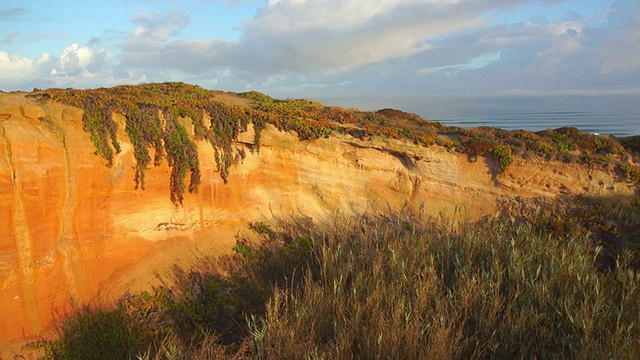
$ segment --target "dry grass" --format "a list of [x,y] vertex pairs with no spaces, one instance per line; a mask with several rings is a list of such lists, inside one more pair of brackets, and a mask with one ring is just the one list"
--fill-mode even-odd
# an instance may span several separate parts
[[[132,345],[128,352],[141,359],[201,359],[208,358],[263,359],[338,359],[361,358],[408,359],[577,358],[640,358],[640,276],[634,269],[638,239],[628,239],[613,259],[617,266],[600,271],[595,266],[605,243],[596,240],[600,222],[593,220],[592,211],[607,210],[602,220],[625,229],[639,228],[636,197],[625,199],[592,199],[573,202],[585,206],[591,201],[583,219],[564,224],[549,217],[553,212],[570,213],[567,203],[511,207],[511,214],[469,223],[382,216],[335,217],[331,222],[315,223],[306,217],[252,225],[252,229],[265,237],[259,247],[239,239],[236,256],[227,260],[227,277],[212,273],[192,272],[176,289],[158,289],[141,302],[129,301],[127,314],[145,314],[144,319],[157,319],[150,325],[137,316],[113,328],[119,335],[123,326],[144,341]],[[72,358],[50,353],[54,359]],[[165,329],[153,335],[149,329]],[[62,338],[62,343],[80,335]],[[232,309],[232,314],[225,314],[223,309]],[[183,326],[186,318],[191,325]]]
[[[355,223],[339,220],[336,227],[316,229],[305,235],[312,239],[320,270],[318,274],[308,271],[301,287],[291,286],[277,289],[269,302],[264,320],[252,325],[252,349],[259,358],[395,358],[399,359],[440,358],[634,358],[639,354],[640,346],[637,324],[640,295],[638,287],[640,276],[629,270],[603,274],[593,270],[596,253],[589,246],[588,238],[549,237],[535,228],[536,218],[522,224],[493,218],[476,225],[466,224],[453,228],[443,224],[420,225],[400,219],[371,220],[364,218]],[[624,255],[619,261],[629,261]]]

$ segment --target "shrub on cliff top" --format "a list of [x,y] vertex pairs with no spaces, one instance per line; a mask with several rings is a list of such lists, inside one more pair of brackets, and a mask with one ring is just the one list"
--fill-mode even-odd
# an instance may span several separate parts
[[497,156],[500,166],[498,173],[504,173],[509,165],[514,161],[511,148],[508,146],[503,145],[499,145],[491,151]]
[[[118,124],[112,119],[115,112],[125,116],[126,122],[126,131],[133,146],[136,161],[134,182],[136,188],[145,189],[145,171],[151,166],[153,154],[153,165],[158,167],[166,155],[172,170],[170,181],[170,198],[176,205],[182,202],[184,190],[196,192],[200,181],[199,160],[195,145],[186,133],[185,129],[177,122],[177,117],[191,117],[196,136],[206,137],[215,149],[220,175],[226,181],[233,157],[230,145],[237,137],[240,130],[245,130],[251,118],[245,109],[238,106],[230,106],[214,101],[213,97],[214,93],[197,86],[188,85],[183,83],[164,83],[133,86],[120,86],[90,90],[52,89],[34,94],[42,98],[51,98],[85,110],[83,118],[85,131],[89,131],[97,153],[105,158],[108,166],[112,165],[114,153],[121,151],[116,137]],[[212,117],[212,123],[207,127],[203,122],[203,114],[206,110]],[[189,172],[191,176],[189,187],[184,186],[184,179]],[[257,140],[262,127],[257,126],[256,131]],[[154,150],[152,155],[148,152],[150,148]]]
[[[217,92],[182,83],[164,83],[96,89],[92,90],[52,89],[36,92],[30,95],[42,99],[52,99],[85,109],[83,121],[98,154],[107,160],[107,166],[112,166],[114,156],[121,150],[116,134],[118,125],[112,117],[115,112],[126,117],[126,130],[134,147],[136,162],[135,187],[144,188],[145,172],[151,165],[151,155],[155,166],[160,164],[168,151],[167,140],[172,139],[172,148],[193,149],[194,145],[190,136],[178,136],[173,126],[167,130],[160,120],[159,114],[171,114],[175,119],[190,117],[194,127],[193,140],[207,140],[213,148],[218,171],[224,182],[228,182],[230,167],[239,160],[231,145],[241,131],[245,131],[249,122],[253,122],[255,133],[252,145],[259,152],[262,131],[268,123],[283,131],[295,131],[301,140],[312,140],[328,136],[335,132],[346,133],[362,140],[368,140],[377,137],[405,140],[425,146],[437,144],[466,153],[472,162],[480,155],[494,153],[500,160],[500,173],[504,171],[515,155],[528,159],[537,156],[571,163],[588,161],[590,166],[623,167],[632,159],[638,159],[638,140],[633,138],[619,140],[609,136],[599,136],[582,132],[575,128],[566,127],[533,133],[520,130],[510,131],[485,127],[470,129],[443,126],[439,123],[425,120],[416,115],[392,109],[385,109],[374,112],[327,107],[315,101],[305,99],[279,100],[257,92],[248,92],[237,95],[250,100],[251,107],[226,104],[216,99]],[[173,170],[170,178],[171,200],[179,204],[184,190],[197,191],[200,172],[193,165],[199,163],[198,154],[179,157],[185,161],[172,161],[178,168]],[[187,188],[183,182],[188,172],[192,174],[190,184]],[[207,115],[212,118],[207,125],[204,120]],[[154,148],[153,154],[149,154],[149,148]]]

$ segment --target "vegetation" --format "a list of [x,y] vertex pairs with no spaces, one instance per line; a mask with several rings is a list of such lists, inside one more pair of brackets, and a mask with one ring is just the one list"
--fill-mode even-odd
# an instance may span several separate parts
[[[249,224],[261,240],[256,244],[239,235],[233,256],[217,260],[203,259],[195,268],[175,270],[175,284],[124,296],[115,309],[88,311],[61,324],[59,338],[32,344],[50,359],[108,359],[117,358],[172,359],[250,358],[267,359],[300,358],[640,358],[640,275],[640,195],[610,198],[504,199],[500,215],[472,223],[441,218],[417,219],[406,214],[395,217],[372,215],[333,218],[321,224],[304,217]],[[307,99],[278,100],[257,92],[238,93],[249,105],[232,105],[218,100],[219,93],[180,83],[163,83],[90,90],[54,89],[33,93],[42,100],[52,99],[84,109],[84,128],[108,167],[120,151],[118,124],[124,123],[136,160],[134,186],[145,189],[145,171],[166,161],[170,167],[170,200],[177,205],[183,202],[185,191],[196,192],[201,179],[196,141],[205,141],[212,146],[219,175],[226,184],[231,167],[247,155],[233,144],[251,123],[255,132],[252,147],[259,153],[262,131],[270,124],[281,131],[295,131],[302,141],[343,134],[362,140],[382,138],[440,147],[466,154],[471,162],[481,157],[497,159],[495,174],[503,174],[516,159],[545,159],[615,170],[622,179],[640,184],[640,136],[622,139],[585,133],[568,127],[537,132],[511,131],[490,128],[462,129],[424,120],[417,115],[391,109],[369,112],[325,106]]]
[[[96,153],[104,158],[107,166],[112,166],[114,156],[121,151],[117,136],[118,128],[117,116],[124,116],[127,134],[133,146],[136,160],[135,187],[144,189],[145,172],[152,164],[149,148],[153,150],[153,166],[158,166],[166,158],[172,168],[170,180],[171,200],[177,204],[182,203],[184,190],[197,191],[200,180],[199,160],[194,141],[205,140],[213,147],[217,169],[223,181],[227,183],[231,166],[237,163],[246,155],[243,150],[233,148],[232,144],[251,122],[254,130],[253,149],[259,153],[262,132],[269,123],[282,131],[294,131],[302,141],[328,137],[335,133],[347,134],[364,141],[379,137],[411,142],[423,146],[438,145],[467,154],[471,162],[481,157],[496,157],[499,165],[494,171],[498,174],[504,173],[516,158],[529,159],[538,157],[548,160],[587,164],[621,172],[629,181],[637,181],[637,165],[640,161],[640,136],[618,139],[586,133],[571,127],[544,130],[536,133],[519,130],[509,131],[485,127],[470,129],[443,126],[439,123],[425,120],[416,115],[392,109],[384,109],[372,112],[325,106],[313,100],[301,99],[279,100],[255,91],[228,95],[241,97],[248,101],[247,105],[229,105],[217,98],[221,93],[182,83],[164,83],[96,89],[92,90],[52,89],[36,92],[31,95],[43,99],[52,99],[84,109],[84,126],[96,148]],[[186,119],[193,127],[193,136],[184,126]],[[189,186],[185,185],[186,174],[190,174]]]
[[194,143],[190,141],[186,129],[179,123],[175,120],[179,113],[164,110],[165,127],[164,142],[169,164],[172,168],[171,179],[171,201],[175,203],[182,203],[185,186],[184,182],[187,172],[191,173],[190,183],[188,188],[189,192],[193,192],[197,189],[200,179],[200,170],[197,149]]
[[504,201],[503,214],[473,223],[433,219],[370,216],[336,217],[320,224],[304,217],[250,225],[251,229],[263,237],[258,245],[239,237],[235,255],[217,262],[204,259],[197,268],[176,271],[177,284],[137,295],[126,295],[117,310],[81,315],[65,322],[60,339],[38,343],[50,359],[78,358],[74,354],[104,358],[135,356],[146,359],[239,358],[277,359],[290,358],[473,358],[637,358],[640,354],[640,329],[637,324],[640,309],[640,242],[640,195],[614,198],[572,198]]
[[627,181],[631,182],[635,182],[635,183],[640,185],[640,167],[624,163],[623,163],[619,165],[620,170],[624,173],[624,177]]
[[513,162],[512,150],[509,146],[503,145],[499,145],[491,150],[497,157],[500,165],[499,173],[504,173],[509,165]]
[[120,153],[120,146],[117,138],[118,124],[114,118],[119,115],[125,118],[126,132],[133,146],[136,161],[134,182],[136,188],[145,189],[145,173],[151,164],[149,149],[153,148],[153,165],[158,167],[166,156],[173,169],[170,180],[171,200],[177,204],[182,202],[185,187],[184,182],[187,172],[191,174],[189,191],[196,191],[200,180],[199,162],[195,144],[188,136],[185,129],[176,119],[181,116],[190,116],[196,130],[202,130],[201,106],[209,101],[210,95],[208,91],[196,86],[191,86],[180,83],[165,83],[134,86],[122,86],[89,90],[59,89],[50,89],[32,94],[42,99],[52,99],[84,109],[83,121],[85,130],[90,132],[92,141],[96,148],[96,153],[107,159],[107,166],[112,166],[114,154]]
[[61,330],[61,340],[53,342],[43,342],[32,344],[28,347],[35,349],[41,348],[45,350],[45,359],[85,359],[89,360],[96,359],[124,359],[131,358],[145,349],[144,346],[152,340],[139,328],[134,327],[134,323],[127,318],[123,308],[110,311],[89,312],[77,315],[64,323]]

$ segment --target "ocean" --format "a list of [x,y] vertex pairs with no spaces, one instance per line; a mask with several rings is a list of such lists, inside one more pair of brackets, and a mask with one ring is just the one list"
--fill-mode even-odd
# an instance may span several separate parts
[[416,99],[359,99],[361,107],[371,109],[390,107],[415,113],[426,119],[439,122],[448,126],[472,127],[487,126],[511,130],[518,129],[537,131],[549,128],[574,127],[586,132],[619,136],[640,135],[640,95],[549,95],[469,96],[437,95]]
[[596,96],[589,95],[571,96],[513,96],[441,97],[427,98],[416,112],[423,117],[451,126],[469,127],[486,126],[495,127],[509,130],[520,129],[535,131],[566,126],[574,127],[587,132],[620,136],[640,135],[640,96],[626,96],[618,95]]

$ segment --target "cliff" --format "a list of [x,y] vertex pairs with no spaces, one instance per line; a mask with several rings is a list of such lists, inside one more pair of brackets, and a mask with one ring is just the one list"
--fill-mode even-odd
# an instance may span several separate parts
[[[95,306],[107,306],[126,291],[137,292],[148,288],[175,265],[186,266],[197,257],[222,254],[230,251],[238,231],[243,231],[249,222],[267,220],[275,216],[297,213],[316,218],[333,214],[370,211],[410,211],[423,216],[455,213],[473,218],[495,213],[500,197],[551,197],[560,194],[628,194],[636,191],[633,186],[619,180],[614,171],[603,168],[516,157],[503,174],[498,174],[496,159],[484,156],[472,163],[467,155],[436,144],[425,146],[400,138],[377,136],[362,140],[346,132],[304,141],[291,131],[282,131],[267,123],[261,133],[259,153],[256,148],[252,123],[231,143],[233,150],[245,156],[235,158],[225,182],[215,161],[216,151],[208,142],[198,139],[193,123],[182,122],[195,144],[199,160],[200,184],[197,192],[185,194],[181,204],[169,199],[172,168],[166,158],[146,171],[144,190],[135,186],[136,166],[135,147],[125,130],[127,126],[125,115],[114,113],[120,152],[114,153],[111,167],[105,166],[106,158],[99,156],[83,121],[83,110],[52,100],[42,101],[20,92],[0,95],[0,303],[4,305],[0,323],[0,349],[51,332],[60,320],[80,309]],[[217,94],[218,100],[231,105],[248,106],[250,102],[238,96]]]

